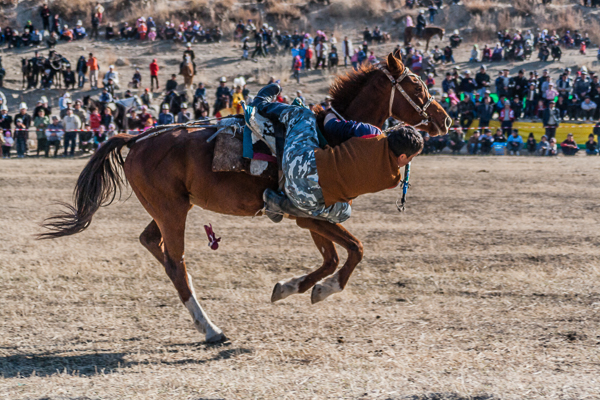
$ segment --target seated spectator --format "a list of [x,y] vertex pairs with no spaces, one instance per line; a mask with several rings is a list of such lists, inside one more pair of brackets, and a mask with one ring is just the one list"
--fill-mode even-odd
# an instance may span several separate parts
[[573,96],[568,104],[567,109],[567,113],[570,120],[577,120],[581,111],[581,107],[578,100],[576,96]]
[[448,145],[452,151],[452,154],[458,154],[464,145],[464,133],[461,127],[457,126],[450,130],[449,136],[449,140]]
[[502,129],[497,127],[496,132],[493,137],[494,142],[502,143],[507,142],[507,140]]
[[479,149],[480,145],[479,141],[480,139],[480,134],[479,130],[475,130],[473,134],[469,139],[467,143],[467,148],[468,154],[475,155],[476,155]]
[[99,97],[99,102],[104,103],[109,103],[113,101],[112,95],[108,92],[107,88],[105,87]]
[[554,137],[549,140],[549,146],[546,155],[551,156],[556,156],[558,153],[558,148],[557,143],[555,138]]
[[483,135],[481,135],[480,139],[480,143],[479,150],[480,148],[480,153],[485,155],[490,154],[494,140],[490,129],[484,129],[484,131]]
[[47,144],[45,152],[45,158],[49,157],[50,146],[54,147],[54,157],[57,157],[58,150],[61,146],[61,141],[64,134],[64,128],[62,124],[59,120],[58,116],[52,116],[52,123],[47,126],[46,132]]
[[63,79],[65,86],[66,89],[69,89],[70,86],[73,90],[76,83],[76,80],[75,75],[70,66],[70,64],[63,73]]
[[94,132],[93,139],[93,147],[94,151],[97,151],[100,146],[107,140],[107,133],[106,128],[104,125],[100,125],[99,129],[98,130]]
[[533,155],[536,153],[537,149],[537,143],[534,136],[533,132],[530,132],[529,136],[526,142],[526,148],[528,151],[529,155]]
[[55,32],[51,32],[47,39],[46,38],[46,43],[48,47],[48,48],[52,49],[56,47],[58,40],[57,35]]
[[572,132],[567,135],[567,139],[561,143],[561,147],[563,154],[567,156],[574,155],[579,151],[579,149],[576,142],[574,141]]
[[586,154],[589,155],[598,155],[599,153],[598,143],[594,140],[594,135],[590,134],[587,142],[586,143]]
[[73,34],[74,32],[74,39],[77,40],[81,40],[85,38],[86,36],[86,31],[82,24],[81,20],[78,20],[75,28]]
[[479,62],[480,54],[479,49],[477,44],[475,44],[472,49],[471,52],[471,56],[469,60],[469,62],[475,63]]
[[60,39],[64,41],[70,42],[74,40],[74,34],[73,30],[69,29],[68,25],[65,24],[61,33]]
[[538,156],[544,156],[549,155],[548,153],[550,149],[550,144],[547,139],[547,135],[543,135],[540,141],[537,146],[537,150],[536,151]]
[[113,117],[111,109],[108,107],[106,107],[103,112],[101,118],[100,124],[106,129],[104,130],[108,129],[109,125],[110,125],[114,123],[114,117]]
[[109,71],[105,73],[103,80],[103,84],[106,86],[109,82],[111,79],[115,88],[115,89],[119,89],[119,77],[118,73],[115,69],[114,65],[110,65],[109,67]]
[[131,82],[128,85],[128,87],[135,88],[139,88],[141,84],[142,78],[142,77],[138,67],[136,69]]
[[428,133],[424,133],[423,139],[424,141],[424,146],[422,152],[422,154],[430,154],[435,152],[435,148],[432,141],[430,136]]
[[115,35],[114,28],[111,22],[109,22],[106,27],[105,30],[105,36],[106,40],[111,40],[115,38]]
[[41,85],[44,90],[49,89],[51,89],[53,82],[51,75],[50,76],[51,71],[49,69],[45,69],[43,73],[41,79]]
[[511,135],[508,137],[507,142],[507,151],[508,149],[510,155],[520,155],[520,151],[523,147],[523,141],[521,137],[518,133],[518,129],[513,129]]
[[43,35],[41,34],[39,30],[35,29],[31,35],[31,43],[33,46],[37,46],[41,44],[43,39]]
[[594,115],[596,111],[597,105],[592,101],[591,100],[589,96],[586,96],[584,101],[581,104],[581,114],[582,116],[584,121],[591,120],[592,120]]
[[125,128],[128,134],[139,134],[138,130],[142,127],[140,120],[136,113],[137,112],[134,109],[130,110],[129,115],[126,119],[126,124]]
[[158,121],[158,125],[162,125],[173,124],[174,122],[174,118],[173,114],[170,113],[170,108],[168,104],[164,103],[162,106],[162,110],[159,116]]

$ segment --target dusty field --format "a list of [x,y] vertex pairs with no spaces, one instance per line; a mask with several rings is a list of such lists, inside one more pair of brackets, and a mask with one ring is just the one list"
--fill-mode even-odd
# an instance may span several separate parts
[[[415,165],[408,213],[399,216],[393,204],[397,193],[389,191],[359,199],[347,227],[365,242],[365,256],[344,292],[312,307],[308,295],[294,296],[274,305],[269,302],[272,287],[278,280],[301,274],[321,263],[308,235],[288,221],[276,226],[266,219],[234,218],[193,210],[188,221],[187,259],[202,305],[232,341],[216,347],[202,344],[164,271],[136,239],[150,219],[135,198],[99,211],[89,230],[75,237],[43,242],[32,241],[38,222],[49,213],[51,200],[67,200],[84,160],[4,160],[0,165],[0,302],[0,399],[319,399],[326,398],[397,399],[598,399],[600,391],[600,240],[598,236],[600,185],[600,158],[581,157],[552,159],[419,157]],[[217,252],[208,250],[202,224],[210,222],[224,239]]]

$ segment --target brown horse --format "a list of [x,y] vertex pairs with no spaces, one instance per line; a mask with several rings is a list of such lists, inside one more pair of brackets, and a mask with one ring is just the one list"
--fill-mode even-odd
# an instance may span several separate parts
[[[194,205],[213,212],[238,216],[255,216],[263,207],[262,193],[267,188],[277,188],[277,182],[236,172],[212,172],[214,142],[205,140],[215,132],[214,128],[187,129],[174,127],[166,132],[149,137],[153,130],[139,136],[117,135],[103,144],[90,160],[79,177],[74,194],[75,206],[67,205],[68,210],[47,220],[44,225],[51,232],[44,233],[41,238],[55,238],[80,232],[87,228],[99,207],[110,204],[124,182],[118,170],[123,167],[126,178],[141,203],[153,219],[140,236],[140,241],[164,267],[193,319],[196,328],[205,335],[207,342],[222,341],[225,337],[221,330],[211,322],[197,300],[184,259],[184,234],[187,214]],[[433,100],[421,80],[407,71],[401,60],[390,54],[382,68],[364,65],[359,71],[338,77],[330,89],[333,107],[346,118],[372,124],[381,127],[390,114],[410,125],[422,124],[425,115],[426,121],[422,129],[434,135],[447,133],[451,120],[440,105]],[[363,245],[341,225],[313,219],[296,219],[297,226],[310,231],[315,244],[323,256],[323,265],[312,273],[277,283],[273,291],[272,302],[296,293],[303,293],[314,286],[311,297],[313,304],[344,288],[352,272],[363,256]],[[339,260],[334,242],[348,251],[348,257],[342,268],[335,274]],[[121,155],[121,149],[126,146],[130,149],[125,161]],[[322,111],[317,117],[321,125],[325,116]],[[428,109],[426,113],[416,111],[419,107]],[[402,76],[401,82],[390,82]]]
[[[428,26],[423,29],[422,36],[419,36],[425,40],[426,40],[426,46],[425,51],[429,50],[428,49],[429,43],[431,39],[437,35],[442,41],[445,32],[446,31],[442,28],[432,26]],[[405,46],[409,44],[413,38],[417,38],[416,31],[416,27],[406,27],[404,33],[404,42]]]
[[184,76],[184,81],[185,89],[188,90],[193,88],[194,68],[190,56],[186,55],[185,59],[182,63],[180,69],[180,75]]

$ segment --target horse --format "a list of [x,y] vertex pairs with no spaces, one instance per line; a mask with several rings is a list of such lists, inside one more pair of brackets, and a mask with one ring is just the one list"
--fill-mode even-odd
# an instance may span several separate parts
[[[444,40],[443,39],[445,32],[443,28],[432,26],[428,26],[423,29],[421,37],[426,40],[426,46],[425,51],[429,50],[428,49],[429,43],[432,38],[439,35],[440,40]],[[404,33],[404,43],[406,47],[416,35],[416,27],[406,27]]]
[[[214,127],[192,129],[182,125],[153,128],[137,136],[120,134],[106,141],[90,159],[78,179],[74,194],[74,205],[66,204],[66,210],[44,221],[45,232],[39,235],[40,239],[58,238],[79,233],[88,227],[99,207],[109,205],[121,191],[127,181],[152,220],[139,237],[140,242],[162,265],[178,292],[180,299],[190,313],[195,326],[208,343],[226,340],[225,335],[209,318],[198,302],[184,257],[184,239],[187,214],[194,204],[208,211],[235,216],[256,216],[264,207],[262,194],[266,188],[277,189],[277,181],[238,172],[212,172],[212,160],[215,142],[206,140],[217,131]],[[396,52],[379,65],[365,64],[358,69],[337,77],[330,89],[333,107],[342,117],[382,127],[384,122],[391,116],[409,125],[419,125],[422,130],[434,136],[447,133],[453,121],[430,95],[422,81],[403,65],[400,54]],[[313,304],[343,290],[356,266],[363,258],[363,244],[341,225],[309,218],[296,218],[296,225],[309,231],[323,258],[323,266],[308,274],[281,281],[275,285],[271,298],[272,302],[312,289],[311,300]],[[334,243],[344,248],[348,254],[347,260],[337,273],[339,258]],[[316,116],[319,126],[323,126],[325,113],[322,109]],[[124,160],[121,151],[125,146],[130,149]]]
[[39,75],[43,70],[43,62],[39,59],[34,58],[28,59],[22,58],[21,63],[21,71],[23,76],[22,81],[22,89],[27,85],[27,89],[36,88],[39,80]]
[[189,55],[186,55],[184,60],[180,66],[180,73],[184,78],[185,89],[187,90],[192,89],[193,84],[194,72],[194,68],[193,64]]
[[194,117],[197,120],[201,118],[203,112],[206,111],[206,116],[208,116],[210,112],[210,108],[209,104],[204,97],[200,96],[195,96],[193,101]]
[[176,94],[173,90],[173,92],[167,95],[161,104],[160,109],[162,109],[162,104],[168,104],[170,111],[173,115],[177,115],[181,110],[181,106],[183,103],[187,103],[187,95],[185,91],[180,94]]

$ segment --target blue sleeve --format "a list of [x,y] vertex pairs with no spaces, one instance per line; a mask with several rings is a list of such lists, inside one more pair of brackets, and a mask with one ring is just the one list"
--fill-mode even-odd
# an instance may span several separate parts
[[324,126],[327,133],[341,142],[343,142],[353,137],[361,137],[369,135],[378,135],[382,133],[378,128],[369,124],[351,121],[343,121],[336,119],[332,119]]

